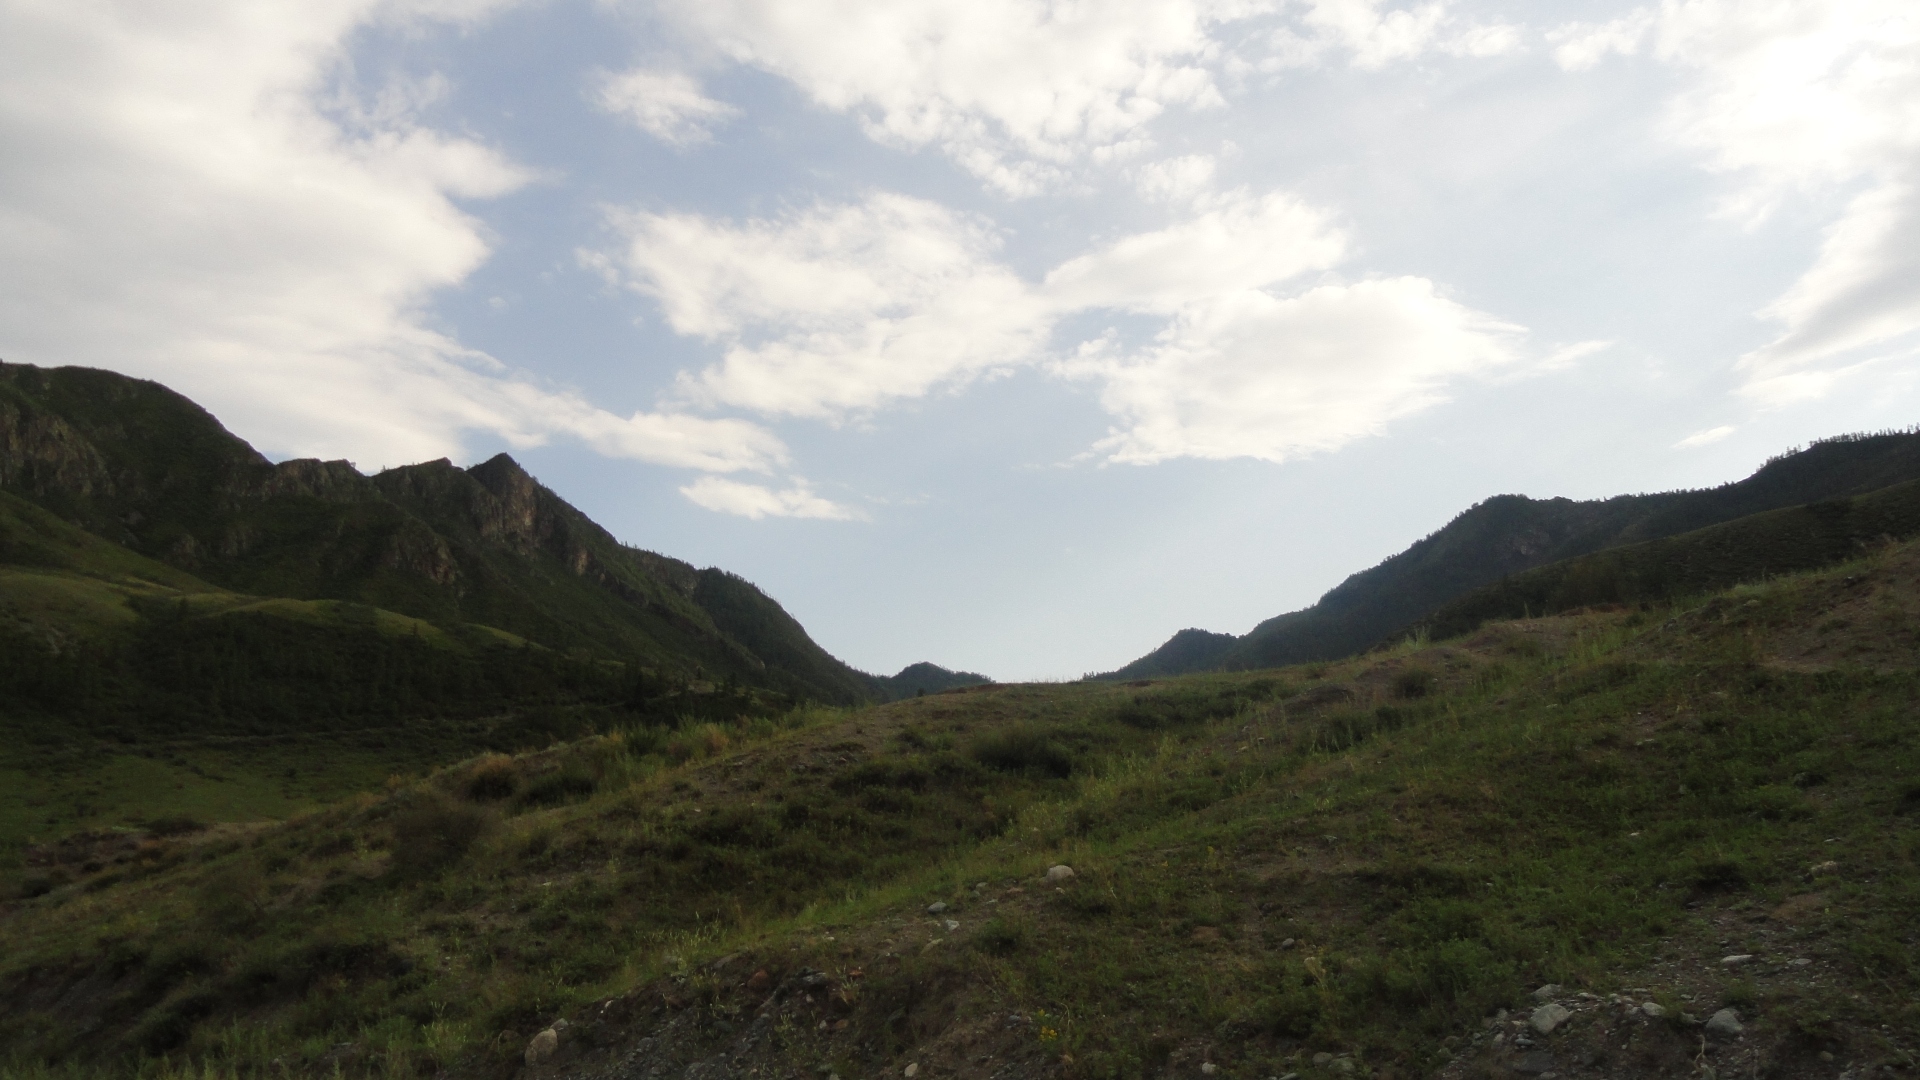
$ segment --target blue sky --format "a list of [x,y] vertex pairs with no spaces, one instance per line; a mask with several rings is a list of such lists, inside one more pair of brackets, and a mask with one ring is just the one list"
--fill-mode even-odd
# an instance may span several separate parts
[[1920,310],[1920,16],[1894,0],[1533,4],[1378,0],[704,0],[382,0],[144,3],[0,1],[0,358],[108,367],[172,384],[273,457],[345,457],[370,470],[445,455],[465,465],[504,449],[626,542],[742,574],[778,598],[837,656],[881,673],[924,659],[1005,679],[1067,678],[1123,664],[1187,625],[1234,632],[1297,607],[1497,492],[1586,497],[1726,482],[1809,438],[1915,422]]

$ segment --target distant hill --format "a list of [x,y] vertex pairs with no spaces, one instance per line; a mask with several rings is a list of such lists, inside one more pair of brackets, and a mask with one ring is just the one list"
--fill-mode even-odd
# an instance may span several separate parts
[[[821,702],[852,703],[883,696],[879,683],[830,656],[771,598],[736,576],[622,544],[502,454],[465,470],[443,460],[363,475],[345,461],[269,461],[194,403],[158,384],[99,370],[0,364],[0,490],[104,542],[92,556],[119,549],[199,583],[166,582],[168,587],[305,601],[345,601],[442,627],[483,626],[588,661],[615,661],[683,679],[727,680]],[[47,565],[51,541],[18,527],[0,559],[22,565]]]
[[929,662],[921,662],[907,666],[894,676],[875,677],[887,700],[895,700],[967,686],[991,684],[992,680],[982,675],[969,672],[955,672]]
[[1099,678],[1128,679],[1209,670],[1241,670],[1344,657],[1365,649],[1467,594],[1523,571],[1603,550],[1673,536],[1755,514],[1825,500],[1863,494],[1920,477],[1920,433],[1840,436],[1770,460],[1751,477],[1715,488],[1584,501],[1500,495],[1475,505],[1436,532],[1371,569],[1353,575],[1310,607],[1266,620],[1242,637],[1185,630],[1150,654]]

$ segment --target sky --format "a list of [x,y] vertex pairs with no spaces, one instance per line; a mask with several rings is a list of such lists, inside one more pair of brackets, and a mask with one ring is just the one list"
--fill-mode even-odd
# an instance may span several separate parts
[[881,674],[923,659],[1005,680],[1069,679],[1123,665],[1189,625],[1233,634],[1297,608],[1497,493],[1586,498],[1727,483],[1813,438],[1920,422],[1920,13],[1909,0],[1670,0],[1663,3],[1295,0],[0,0],[0,359],[101,367],[166,382],[272,458],[346,458],[365,471],[443,457],[468,465],[503,451],[626,543],[743,575],[779,601],[835,656]]

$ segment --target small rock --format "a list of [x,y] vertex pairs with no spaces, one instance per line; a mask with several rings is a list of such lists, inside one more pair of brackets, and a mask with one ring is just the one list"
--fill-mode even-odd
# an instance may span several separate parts
[[1071,880],[1076,876],[1072,868],[1063,864],[1052,866],[1046,871],[1045,880],[1051,883],[1061,883]]
[[1821,1051],[1818,1056],[1822,1062],[1831,1062],[1835,1060],[1835,1056],[1829,1051]]
[[1211,1076],[1218,1072],[1218,1066],[1211,1062],[1203,1062],[1200,1066],[1200,1072],[1204,1075]]
[[944,922],[945,929],[949,932],[957,931],[961,925],[957,920],[947,919]]
[[765,969],[758,969],[750,976],[745,985],[746,989],[752,992],[758,992],[764,990],[770,983],[771,977]]
[[1529,1019],[1530,1026],[1541,1035],[1547,1035],[1571,1017],[1572,1013],[1564,1007],[1553,1003],[1548,1003],[1534,1010]]
[[1332,1053],[1322,1051],[1315,1054],[1312,1059],[1314,1065],[1324,1067],[1334,1060]]
[[1290,937],[1285,939],[1280,943],[1279,948],[1283,950],[1288,950],[1293,948],[1296,944],[1296,939]]
[[1277,1080],[1299,1080],[1299,1073],[1289,1073],[1277,1078]]
[[532,1038],[525,1051],[524,1058],[526,1066],[536,1066],[549,1058],[557,1051],[558,1041],[558,1034],[550,1028],[540,1032]]
[[1723,957],[1720,962],[1724,966],[1734,967],[1744,965],[1752,961],[1755,957],[1751,954],[1734,954]]
[[1813,865],[1810,869],[1810,873],[1814,874],[1829,873],[1836,871],[1839,867],[1837,861],[1829,860]]
[[919,1069],[918,1062],[908,1064],[903,1071],[903,1075],[907,1080],[911,1080],[918,1075]]
[[1789,962],[1793,967],[1806,967],[1811,965],[1813,961],[1808,958],[1796,958]]
[[1640,1010],[1648,1017],[1654,1019],[1660,1019],[1666,1015],[1666,1010],[1656,1002],[1648,1001],[1640,1006]]
[[550,1025],[550,1029],[556,1033],[563,1032],[568,1029],[569,1025],[568,1021],[564,1019],[557,1019]]
[[1534,999],[1538,1002],[1547,1002],[1560,992],[1561,987],[1556,984],[1546,984],[1536,989],[1533,993]]
[[943,902],[936,902],[929,905],[926,909],[928,915],[938,916],[943,914],[950,909],[947,904]]
[[1744,1029],[1737,1012],[1729,1007],[1718,1011],[1710,1017],[1705,1026],[1706,1033],[1725,1038],[1736,1038],[1742,1034]]

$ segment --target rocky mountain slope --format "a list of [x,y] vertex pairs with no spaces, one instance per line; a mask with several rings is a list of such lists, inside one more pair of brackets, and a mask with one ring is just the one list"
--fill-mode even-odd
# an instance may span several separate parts
[[883,695],[878,684],[822,651],[777,603],[740,578],[622,544],[503,455],[463,470],[444,460],[363,475],[345,461],[268,461],[193,403],[157,384],[102,371],[0,364],[0,492],[10,493],[100,537],[228,591],[256,596],[354,602],[438,624],[478,624],[567,653],[715,680],[726,678],[820,701],[853,702]]
[[1771,460],[1749,478],[1715,488],[1585,501],[1500,495],[1473,506],[1439,530],[1373,568],[1352,575],[1309,608],[1268,619],[1241,637],[1185,630],[1152,653],[1102,677],[1124,679],[1209,670],[1242,670],[1343,657],[1373,646],[1459,598],[1514,574],[1596,551],[1668,537],[1763,512],[1870,492],[1920,477],[1920,433],[1893,433],[1830,439]]

